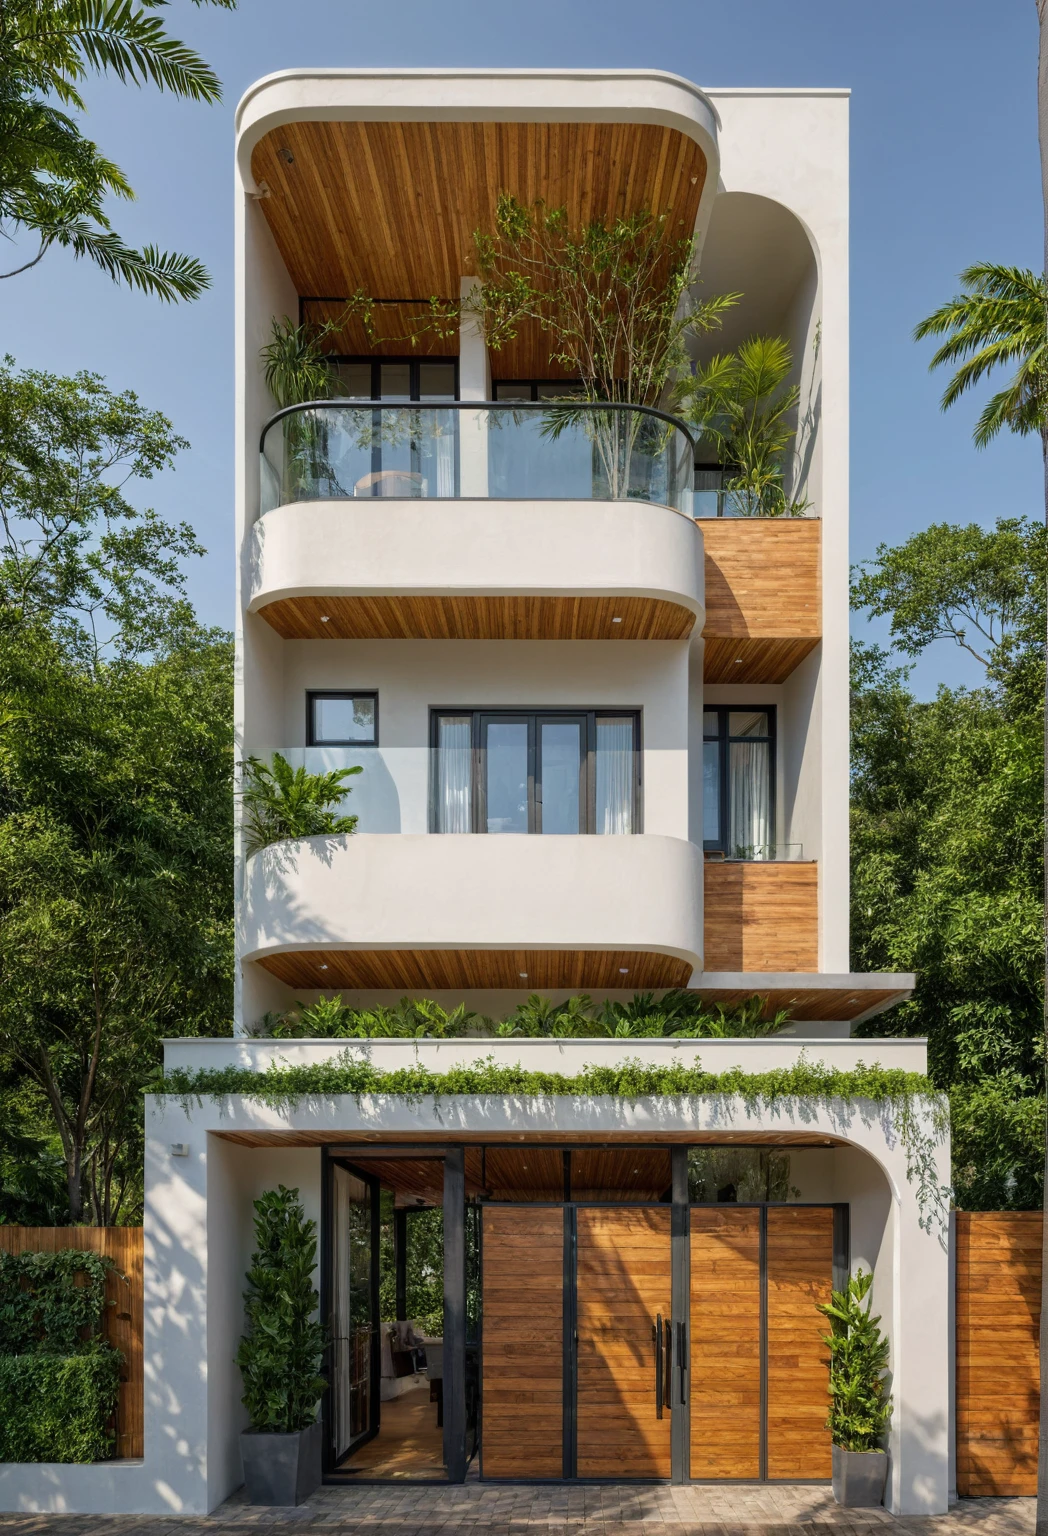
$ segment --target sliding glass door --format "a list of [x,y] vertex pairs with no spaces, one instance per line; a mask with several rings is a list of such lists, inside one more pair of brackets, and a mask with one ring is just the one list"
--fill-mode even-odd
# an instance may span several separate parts
[[434,752],[432,829],[437,832],[481,832],[489,834],[627,834],[639,830],[640,757],[638,717],[633,712],[563,711],[523,712],[495,711],[437,711],[434,716]]

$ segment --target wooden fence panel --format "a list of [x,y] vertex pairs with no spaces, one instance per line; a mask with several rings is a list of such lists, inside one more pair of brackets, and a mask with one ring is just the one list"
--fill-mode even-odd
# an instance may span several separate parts
[[1039,1410],[1039,1348],[1042,1212],[957,1212],[955,1218],[956,1266],[956,1433],[958,1493],[962,1496],[1030,1496],[1036,1493]]
[[120,1274],[111,1275],[107,1283],[107,1300],[115,1304],[107,1308],[105,1331],[110,1342],[124,1354],[125,1361],[117,1409],[116,1458],[140,1458],[144,1455],[143,1294],[143,1233],[141,1227],[78,1227],[38,1228],[0,1225],[0,1251],[15,1253],[36,1251],[53,1252],[69,1249],[99,1252],[113,1260]]

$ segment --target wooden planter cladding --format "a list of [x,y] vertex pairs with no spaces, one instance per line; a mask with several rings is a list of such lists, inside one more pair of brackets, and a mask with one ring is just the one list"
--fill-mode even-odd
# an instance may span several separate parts
[[108,1276],[105,1299],[112,1304],[106,1311],[105,1334],[110,1343],[125,1355],[117,1409],[115,1459],[140,1458],[144,1455],[143,1294],[143,1231],[141,1227],[76,1227],[42,1228],[0,1225],[0,1251],[13,1253],[38,1252],[52,1253],[71,1249],[101,1253],[112,1260],[120,1273]]
[[708,862],[704,866],[704,971],[713,972],[816,972],[818,968],[818,865],[814,862]]
[[962,1496],[1032,1496],[1036,1494],[1039,1417],[1039,1342],[1041,1279],[1042,1212],[957,1212],[955,1216],[956,1288],[956,1426],[957,1492]]
[[706,684],[781,684],[818,643],[821,636],[821,521],[812,518],[782,519],[718,518],[697,520],[704,539],[706,618],[703,633],[705,643],[703,673]]

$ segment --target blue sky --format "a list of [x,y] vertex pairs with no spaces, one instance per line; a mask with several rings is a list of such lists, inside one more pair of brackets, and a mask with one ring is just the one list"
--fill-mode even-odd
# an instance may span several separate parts
[[[171,28],[207,56],[224,82],[225,101],[213,108],[171,101],[155,92],[90,81],[87,131],[129,176],[139,201],[117,213],[124,238],[192,252],[208,263],[215,287],[195,305],[170,307],[115,287],[95,269],[58,253],[0,288],[3,346],[22,364],[65,373],[90,367],[168,414],[192,445],[174,472],[153,483],[146,498],[167,516],[188,518],[210,553],[190,571],[192,594],[206,622],[232,623],[232,114],[242,90],[259,75],[290,66],[653,67],[676,71],[704,86],[846,86],[852,89],[852,548],[855,561],[935,520],[992,522],[997,515],[1042,515],[1041,468],[1037,441],[1008,439],[978,453],[970,444],[977,399],[940,414],[941,381],[927,374],[928,347],[911,342],[912,325],[956,290],[956,273],[979,258],[1038,267],[1042,240],[1035,101],[1036,39],[1035,0],[882,0],[875,6],[852,0],[690,0],[531,0],[525,5],[492,5],[489,0],[410,0],[366,5],[354,0],[245,0],[232,15],[175,0],[166,13]],[[977,683],[979,670],[955,648],[940,642],[919,662],[912,679],[919,694],[930,697],[939,681]],[[856,634],[883,639],[883,630],[856,618]]]

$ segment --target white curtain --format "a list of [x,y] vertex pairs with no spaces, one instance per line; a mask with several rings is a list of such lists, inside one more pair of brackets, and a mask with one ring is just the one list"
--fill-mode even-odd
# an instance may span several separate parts
[[457,496],[456,469],[459,412],[443,411],[435,414],[436,423],[434,443],[436,466],[436,496],[440,498],[453,498]]
[[468,833],[472,831],[471,799],[471,716],[446,716],[438,720],[438,734],[436,786],[436,809],[437,831],[441,833]]
[[633,832],[634,722],[629,718],[596,718],[596,834],[627,834]]
[[729,856],[738,858],[769,859],[775,855],[771,847],[769,746],[767,742],[736,742],[730,744],[730,781]]

